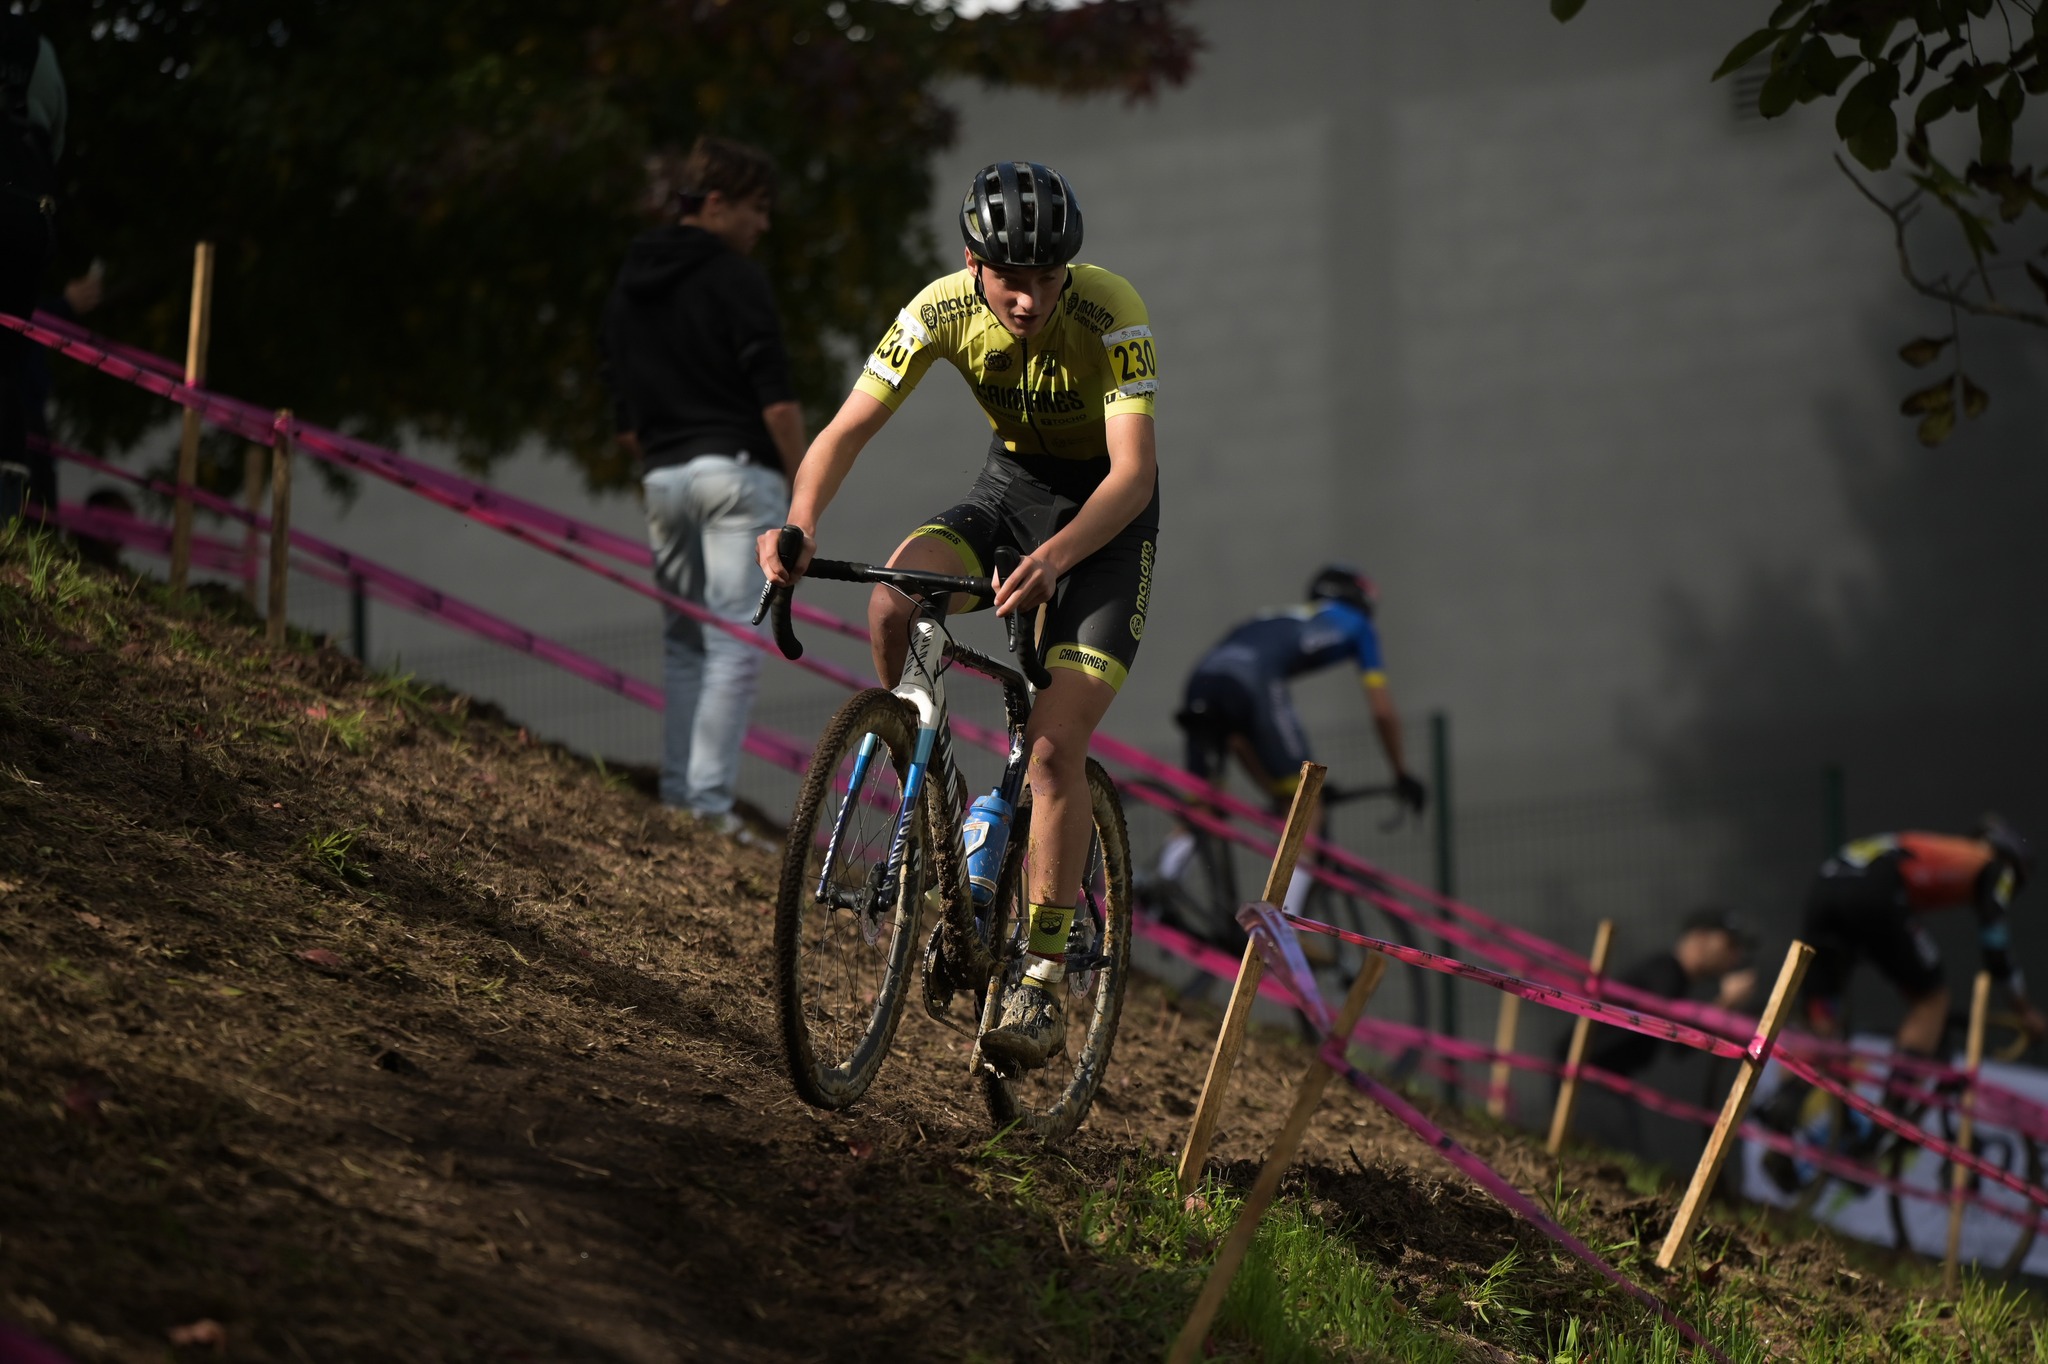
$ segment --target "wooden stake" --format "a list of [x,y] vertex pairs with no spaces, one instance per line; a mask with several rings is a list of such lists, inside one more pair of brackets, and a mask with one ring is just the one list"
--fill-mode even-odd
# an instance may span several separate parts
[[[1591,1019],[1581,1016],[1575,1020],[1564,1073],[1558,1092],[1548,1137],[1547,1150],[1553,1156],[1560,1154],[1569,1131],[1579,1091],[1579,1074],[1593,1024]],[[1597,995],[1597,981],[1605,975],[1613,934],[1613,921],[1603,919],[1598,925],[1590,963]]]
[[278,411],[275,422],[271,477],[272,495],[269,577],[267,607],[267,641],[273,647],[283,646],[286,638],[291,496],[291,441],[289,429],[293,414],[287,409]]
[[[1974,979],[1966,1048],[1966,1067],[1968,1085],[1962,1096],[1956,1143],[1961,1150],[1971,1150],[1978,1074],[1982,1062],[1988,1009],[1992,981],[1989,972],[1979,972]],[[1963,1165],[1952,1166],[1952,1186],[1944,1274],[1944,1292],[1953,1298],[1958,1286],[1960,1245],[1969,1172]]]
[[[1247,943],[1178,1168],[1178,1185],[1183,1195],[1191,1191],[1201,1174],[1234,1064],[1240,1052],[1264,967],[1254,943]],[[1328,769],[1320,764],[1305,762],[1261,898],[1267,904],[1282,904],[1304,841],[1314,821],[1316,802]]]
[[1738,1130],[1764,1065],[1751,1057],[1768,1055],[1815,952],[1804,942],[1792,942],[1750,1048],[1751,1056],[1744,1057],[1671,1229],[1659,1251],[1656,1263],[1661,1268],[1670,1270],[1691,1237]]
[[[196,482],[198,447],[201,429],[198,413],[188,407],[183,413],[168,586],[173,594],[184,592],[188,578],[192,524],[192,506],[188,491]],[[204,383],[210,338],[210,307],[214,261],[214,245],[202,241],[196,245],[185,373],[185,385],[195,387]]]
[[1516,1039],[1520,997],[1504,991],[1500,993],[1500,1003],[1494,1044],[1497,1057],[1491,1065],[1487,1107],[1488,1115],[1497,1120],[1505,1120],[1508,1114],[1511,1067],[1504,1055],[1513,1051]]
[[[1236,1272],[1249,1249],[1265,1210],[1273,1201],[1286,1167],[1290,1164],[1333,1072],[1318,1054],[1298,1083],[1292,1108],[1279,1134],[1275,1137],[1253,1189],[1247,1197],[1194,1306],[1169,1355],[1169,1364],[1191,1364],[1199,1355],[1204,1338]],[[1376,952],[1369,952],[1336,1020],[1334,1034],[1349,1038],[1386,969],[1388,959]]]
[[[252,514],[261,514],[265,466],[269,461],[271,453],[260,446],[252,444],[245,448],[243,497],[245,509]],[[258,571],[257,566],[260,542],[259,531],[250,523],[244,530],[241,572],[243,581],[243,595],[253,609],[260,604],[257,593]]]

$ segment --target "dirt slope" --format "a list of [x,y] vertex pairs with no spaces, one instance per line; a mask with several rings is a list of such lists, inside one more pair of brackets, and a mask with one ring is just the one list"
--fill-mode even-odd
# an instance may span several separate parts
[[[329,649],[265,652],[247,625],[219,613],[168,611],[132,580],[92,576],[20,542],[0,550],[0,1315],[88,1361],[215,1357],[208,1327],[174,1350],[171,1332],[218,1322],[229,1359],[483,1361],[1150,1359],[1160,1354],[1156,1320],[1119,1308],[1152,1293],[1186,1300],[1191,1284],[1099,1255],[1058,1219],[1092,1188],[1177,1145],[1214,1024],[1136,988],[1107,1092],[1063,1160],[1020,1164],[988,1150],[989,1124],[964,1076],[964,1040],[910,1011],[893,1065],[858,1114],[826,1119],[795,1102],[782,1075],[766,990],[770,864],[689,827],[619,781],[451,698],[372,678]],[[1333,1091],[1309,1139],[1304,1188],[1415,1303],[1437,1302],[1459,1328],[1458,1286],[1531,1235],[1367,1106]],[[1711,1259],[1783,1303],[1788,1324],[1899,1305],[1822,1243],[1778,1250],[1765,1274],[1753,1241],[1734,1237]],[[1252,1048],[1216,1151],[1244,1181],[1303,1058],[1283,1039]],[[1671,1199],[1632,1196],[1611,1169],[1566,1165],[1588,1235],[1610,1244],[1667,1221]],[[1552,1168],[1518,1138],[1466,1133],[1525,1188],[1551,1187]],[[1601,1295],[1589,1276],[1563,1276],[1555,1309],[1580,1312]],[[1034,1197],[1007,1196],[1021,1167],[1040,1172]]]

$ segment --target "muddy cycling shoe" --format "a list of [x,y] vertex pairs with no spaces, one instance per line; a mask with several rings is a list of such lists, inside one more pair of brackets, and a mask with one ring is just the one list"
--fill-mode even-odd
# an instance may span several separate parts
[[982,1054],[1001,1071],[1011,1075],[1044,1067],[1051,1057],[1065,1050],[1064,985],[1048,988],[1027,976],[1009,987],[1002,999],[998,1025],[981,1037]]

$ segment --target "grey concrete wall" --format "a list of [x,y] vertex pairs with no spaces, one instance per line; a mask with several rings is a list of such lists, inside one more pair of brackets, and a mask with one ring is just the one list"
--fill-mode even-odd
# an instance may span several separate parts
[[[1191,11],[1211,43],[1193,83],[1142,106],[963,90],[960,142],[940,159],[933,227],[950,244],[955,190],[985,161],[1027,155],[1067,171],[1088,208],[1088,258],[1131,277],[1149,303],[1162,357],[1159,440],[1166,520],[1146,645],[1108,727],[1164,753],[1185,668],[1222,628],[1249,611],[1290,600],[1320,560],[1355,558],[1381,579],[1390,674],[1412,725],[1436,708],[1453,716],[1466,891],[1490,908],[1575,941],[1604,913],[1622,917],[1625,954],[1653,947],[1665,916],[1712,893],[1733,897],[1784,939],[1821,846],[1820,766],[1847,767],[1851,832],[1903,824],[1952,825],[1995,803],[2045,834],[2042,602],[2040,339],[2011,332],[1973,331],[1970,367],[1994,388],[1994,411],[1946,451],[1922,452],[1892,408],[1911,377],[1890,352],[1913,333],[1947,325],[1897,282],[1886,227],[1829,165],[1830,112],[1812,108],[1770,127],[1736,119],[1729,90],[1705,78],[1751,14],[1679,0],[1597,4],[1565,28],[1536,6],[1214,0]],[[315,525],[549,631],[585,633],[653,630],[650,609],[611,588],[578,586],[520,549],[370,489],[356,509]],[[879,557],[925,513],[950,503],[979,466],[986,428],[961,384],[937,370],[870,451],[824,527],[831,552]],[[1300,688],[1312,727],[1347,781],[1380,771],[1352,683],[1323,677]],[[568,506],[582,505],[566,472],[523,458],[505,477]],[[825,698],[814,685],[774,675],[770,710]],[[1422,871],[1426,844],[1373,838],[1375,850]],[[638,514],[623,498],[581,510],[630,530]],[[414,639],[380,616],[380,652]],[[843,588],[818,597],[857,610]]]

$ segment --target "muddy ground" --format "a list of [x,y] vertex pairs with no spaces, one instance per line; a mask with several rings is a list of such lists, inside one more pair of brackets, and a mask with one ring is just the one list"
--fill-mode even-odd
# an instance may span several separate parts
[[[1013,1196],[956,1036],[908,1010],[895,1058],[858,1112],[826,1117],[797,1103],[782,1073],[767,984],[772,862],[682,822],[625,783],[453,698],[369,677],[330,648],[266,652],[248,624],[208,610],[165,611],[135,580],[94,576],[69,594],[18,545],[0,553],[0,1314],[84,1360],[764,1361],[1157,1359],[1157,1320],[1114,1309],[1140,1290],[1192,1295],[1193,1285],[1098,1253],[1064,1217],[1089,1190],[1154,1165],[1178,1146],[1206,1061],[1215,1018],[1135,985],[1109,1081],[1090,1123],[1024,1198]],[[1295,1183],[1416,1305],[1449,1300],[1455,1329],[1459,1286],[1533,1235],[1360,1099],[1334,1089],[1316,1118]],[[1823,1240],[1766,1247],[1745,1231],[1714,1236],[1699,1263],[1782,1307],[1787,1331],[1827,1314],[1895,1311],[1899,1296]],[[1246,1184],[1305,1058],[1290,1038],[1255,1037],[1215,1149],[1225,1174]],[[1630,1193],[1619,1170],[1574,1157],[1563,1179],[1596,1243],[1661,1234],[1675,1198]],[[1534,1143],[1450,1117],[1452,1127],[1526,1189],[1552,1189],[1553,1167]],[[1101,1309],[1085,1327],[1047,1306],[1046,1283]],[[1562,1275],[1560,1314],[1601,1296],[1590,1274]]]

